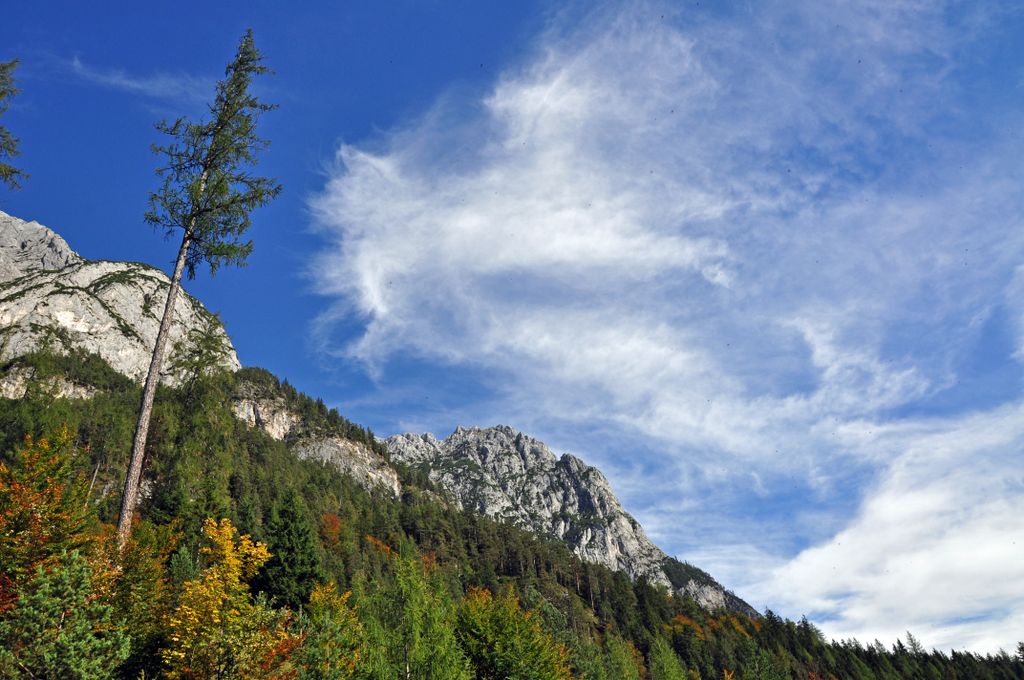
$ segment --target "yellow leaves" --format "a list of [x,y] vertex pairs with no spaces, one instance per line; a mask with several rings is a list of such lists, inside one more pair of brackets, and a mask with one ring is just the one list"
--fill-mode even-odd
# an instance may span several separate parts
[[170,644],[161,652],[168,678],[195,678],[218,677],[247,678],[266,677],[266,663],[290,637],[283,628],[284,618],[260,602],[253,602],[246,583],[271,556],[265,545],[254,541],[247,535],[240,536],[229,520],[206,519],[203,526],[204,544],[200,550],[206,564],[197,579],[184,583],[178,599],[178,606],[165,617],[165,627]]
[[204,520],[203,534],[207,541],[201,551],[216,567],[226,580],[242,580],[251,578],[271,556],[265,544],[253,541],[248,535],[242,535],[236,540],[237,531],[228,519],[223,519],[218,522],[211,518]]
[[334,583],[327,584],[316,584],[311,592],[309,606],[312,611],[323,610],[328,610],[333,612],[344,611],[348,609],[347,603],[351,596],[351,592],[347,592],[339,594]]

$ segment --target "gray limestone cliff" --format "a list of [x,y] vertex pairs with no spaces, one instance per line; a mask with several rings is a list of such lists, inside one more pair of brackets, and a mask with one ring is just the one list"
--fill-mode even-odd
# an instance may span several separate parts
[[[37,222],[27,222],[0,212],[0,362],[47,347],[59,353],[75,349],[99,355],[115,370],[139,382],[147,372],[170,280],[161,270],[139,263],[84,260],[61,237]],[[173,385],[180,377],[174,373],[175,352],[189,353],[198,334],[212,334],[221,340],[224,349],[220,364],[231,371],[241,367],[228,337],[218,319],[187,293],[178,299],[168,345],[173,349],[162,378]]]
[[[139,263],[86,260],[76,253],[61,236],[37,222],[18,219],[0,211],[0,365],[45,348],[58,353],[75,350],[97,355],[116,371],[140,383],[147,372],[170,279],[158,269]],[[233,406],[237,418],[279,440],[286,440],[295,456],[320,460],[355,478],[367,488],[382,488],[396,497],[401,493],[397,474],[382,456],[364,444],[329,431],[311,431],[298,414],[289,411],[281,397],[261,392],[244,381],[239,381],[240,392]],[[229,338],[219,320],[197,300],[184,293],[176,305],[163,381],[175,386],[184,376],[175,370],[177,357],[190,355],[200,335],[213,335],[223,349],[218,365],[233,372],[241,368]],[[33,368],[12,364],[0,372],[0,398],[22,399],[33,380]],[[94,395],[94,387],[50,377],[39,388],[58,398],[85,399]]]
[[313,459],[332,466],[356,480],[367,490],[382,490],[397,499],[402,493],[398,474],[382,455],[362,441],[356,441],[328,423],[313,423],[314,419],[299,412],[301,397],[296,393],[292,394],[274,379],[264,375],[259,382],[246,379],[244,375],[238,382],[238,390],[232,406],[235,416],[250,426],[261,429],[274,439],[285,442],[296,456],[302,459]]
[[430,479],[451,494],[457,506],[563,541],[581,558],[684,593],[708,609],[723,607],[756,615],[755,611],[701,570],[670,558],[649,540],[640,524],[623,509],[602,472],[571,455],[556,456],[545,444],[506,426],[483,428],[458,428],[442,442],[430,434],[401,434],[385,440],[392,460],[426,471]]

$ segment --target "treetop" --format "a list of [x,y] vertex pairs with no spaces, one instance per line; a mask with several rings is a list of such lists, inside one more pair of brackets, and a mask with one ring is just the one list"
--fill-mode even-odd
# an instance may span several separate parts
[[195,123],[181,116],[172,123],[162,121],[156,125],[157,130],[172,138],[167,144],[153,146],[154,152],[165,157],[166,163],[156,171],[163,181],[159,190],[150,194],[150,208],[146,214],[147,222],[165,229],[169,235],[182,228],[189,245],[186,266],[189,278],[194,278],[196,267],[205,262],[213,273],[224,264],[244,265],[253,243],[242,236],[251,225],[250,211],[266,204],[280,193],[281,187],[275,179],[256,176],[250,169],[258,163],[257,152],[269,146],[269,141],[257,136],[256,127],[260,115],[276,106],[263,102],[250,92],[253,77],[270,72],[255,45],[251,30],[246,30],[235,56],[225,69],[225,78],[217,84],[214,100],[208,107],[209,119]]

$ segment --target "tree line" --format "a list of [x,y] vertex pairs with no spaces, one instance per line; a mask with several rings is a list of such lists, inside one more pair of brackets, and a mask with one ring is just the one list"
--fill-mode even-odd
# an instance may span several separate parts
[[[121,475],[130,449],[140,388],[93,355],[44,353],[9,361],[0,371],[29,366],[33,377],[22,400],[0,400],[0,657],[0,677],[101,678],[175,677],[188,678],[595,678],[1015,678],[1024,675],[1022,656],[927,652],[910,637],[891,646],[828,640],[808,621],[790,622],[771,613],[753,619],[728,611],[707,612],[691,600],[577,558],[564,545],[453,507],[416,472],[401,468],[402,498],[370,492],[329,465],[293,457],[287,445],[235,419],[231,404],[241,394],[252,394],[251,376],[269,391],[274,383],[263,372],[209,373],[176,388],[160,387],[155,404],[142,498],[129,542],[119,551],[115,532]],[[90,399],[54,398],[50,392],[55,375],[99,388]],[[319,414],[317,402],[296,392],[290,398]]]

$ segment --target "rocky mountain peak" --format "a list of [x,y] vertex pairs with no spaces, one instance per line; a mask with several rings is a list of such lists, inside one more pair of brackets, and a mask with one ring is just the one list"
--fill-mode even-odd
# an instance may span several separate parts
[[504,424],[491,427],[458,427],[441,442],[431,434],[402,434],[384,440],[392,460],[424,470],[432,481],[448,492],[458,506],[564,542],[580,557],[690,595],[706,608],[728,607],[756,615],[752,609],[698,569],[673,560],[650,541],[640,524],[624,510],[603,473],[568,452],[558,458],[546,444]]
[[81,257],[73,251],[64,239],[56,233],[35,221],[28,222],[20,220],[0,211],[0,282],[11,280],[34,270],[56,270],[81,261]]
[[[144,264],[127,262],[89,261],[76,254],[62,237],[36,221],[25,221],[0,212],[0,361],[6,361],[46,347],[61,352],[80,350],[100,355],[113,369],[139,382],[145,377],[157,333],[169,279],[161,270]],[[230,341],[218,319],[193,298],[184,293],[176,306],[170,336],[171,353],[164,372],[164,382],[175,383],[181,378],[174,370],[176,352],[190,352],[199,337],[214,335],[225,349],[219,363],[230,371],[241,367]]]
[[[624,510],[603,473],[568,452],[558,457],[545,443],[504,424],[490,427],[458,427],[442,441],[430,433],[397,435],[383,441],[390,459],[425,472],[458,506],[566,543],[581,558],[683,592],[707,608],[726,607],[757,616],[753,610],[697,568],[674,561],[651,542],[638,522]],[[144,264],[86,260],[73,251],[64,239],[43,225],[0,213],[0,368],[0,397],[20,399],[32,377],[29,368],[12,360],[45,347],[57,351],[79,350],[98,355],[117,371],[139,382],[146,373],[169,280],[162,271]],[[297,457],[315,460],[348,474],[367,488],[400,497],[399,476],[370,435],[256,368],[239,375],[234,411],[237,418],[285,443]],[[188,353],[195,334],[217,335],[227,349],[221,364],[231,371],[241,368],[221,323],[193,298],[184,293],[177,306],[171,332],[171,346]],[[94,393],[90,387],[57,381],[49,386],[56,396],[87,399]],[[167,372],[165,382],[177,382],[174,372]]]

